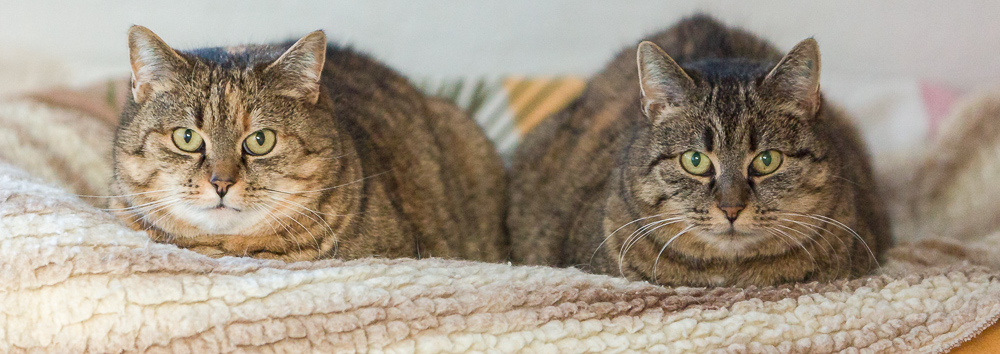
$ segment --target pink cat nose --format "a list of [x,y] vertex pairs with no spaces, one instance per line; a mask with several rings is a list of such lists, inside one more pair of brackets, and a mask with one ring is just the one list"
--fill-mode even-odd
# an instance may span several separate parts
[[735,221],[739,215],[739,213],[743,210],[745,206],[739,205],[735,206],[719,206],[720,210],[721,210],[725,213],[726,217],[731,223]]
[[224,197],[228,190],[230,186],[236,183],[231,179],[227,178],[223,179],[216,176],[213,176],[209,182],[216,187],[216,190],[220,198]]

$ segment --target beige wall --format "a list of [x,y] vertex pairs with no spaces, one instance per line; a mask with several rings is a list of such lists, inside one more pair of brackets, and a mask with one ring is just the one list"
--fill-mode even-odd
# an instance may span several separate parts
[[[980,1],[740,1],[722,2],[668,1],[572,1],[505,0],[489,1],[264,1],[125,1],[95,0],[60,3],[37,1],[3,1],[0,11],[0,63],[9,67],[20,62],[46,68],[52,57],[62,55],[71,61],[67,70],[77,78],[126,69],[125,32],[133,22],[151,28],[172,45],[182,48],[290,38],[321,27],[333,38],[352,43],[412,75],[523,74],[592,73],[627,42],[672,23],[681,16],[702,10],[767,36],[786,49],[802,38],[816,36],[824,54],[824,72],[870,78],[915,77],[940,81],[964,89],[1000,83],[1000,2]],[[64,75],[58,69],[34,74],[18,69],[16,75]],[[34,53],[26,60],[25,52]]]

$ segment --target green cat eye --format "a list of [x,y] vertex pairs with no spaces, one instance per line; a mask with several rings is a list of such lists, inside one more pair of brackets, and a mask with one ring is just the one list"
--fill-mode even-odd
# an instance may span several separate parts
[[705,154],[695,151],[688,151],[681,155],[680,162],[685,171],[694,175],[704,175],[710,171],[712,166],[711,160]]
[[783,161],[783,155],[779,152],[775,150],[769,150],[756,155],[751,163],[751,167],[754,173],[758,175],[767,175],[776,171],[781,165]]
[[272,151],[276,143],[276,134],[271,129],[262,129],[250,134],[244,141],[244,150],[249,154],[255,156],[259,156],[267,154]]
[[202,148],[203,142],[202,137],[194,130],[187,128],[178,128],[173,131],[172,137],[175,144],[180,150],[187,152],[195,152]]

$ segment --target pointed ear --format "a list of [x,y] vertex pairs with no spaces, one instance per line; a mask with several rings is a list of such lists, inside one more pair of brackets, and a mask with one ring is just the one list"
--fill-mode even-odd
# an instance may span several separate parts
[[171,48],[153,32],[143,26],[133,25],[128,32],[128,39],[132,78],[132,93],[134,101],[142,104],[153,92],[166,90],[172,87],[179,71],[189,66],[187,61]]
[[266,71],[276,74],[276,84],[280,95],[303,99],[313,105],[317,102],[320,90],[320,79],[325,60],[325,56],[327,45],[326,37],[323,31],[315,31],[300,39],[294,44],[273,63],[267,67]]
[[675,61],[652,42],[645,41],[639,44],[637,52],[637,62],[640,82],[641,100],[643,112],[647,117],[655,121],[667,110],[685,105],[690,93],[696,86],[694,82]]
[[817,42],[810,38],[800,42],[787,54],[781,60],[764,79],[763,86],[768,89],[770,93],[784,99],[788,99],[795,103],[809,115],[814,115],[821,105],[820,86],[820,71],[821,65],[820,54]]

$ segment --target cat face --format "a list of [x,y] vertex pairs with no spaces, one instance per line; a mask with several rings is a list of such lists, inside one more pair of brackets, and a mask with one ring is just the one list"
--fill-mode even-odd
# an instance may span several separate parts
[[[710,254],[725,256],[772,255],[784,252],[808,238],[795,223],[803,218],[791,214],[823,214],[829,206],[822,203],[836,192],[829,182],[836,171],[824,154],[827,148],[814,130],[819,104],[819,53],[815,42],[810,39],[801,43],[774,67],[736,60],[697,62],[683,69],[652,43],[641,44],[638,57],[643,97],[643,110],[652,126],[644,144],[635,144],[629,153],[639,161],[631,174],[633,190],[650,215],[661,214],[679,219],[693,237],[700,242],[675,244],[710,248]],[[742,66],[739,72],[756,74],[729,75],[719,70],[728,66]],[[673,238],[673,233],[659,236]]]
[[114,152],[117,189],[130,201],[132,215],[169,233],[180,235],[218,234],[243,234],[266,231],[288,224],[301,209],[315,204],[318,193],[302,193],[324,188],[331,174],[334,140],[320,132],[332,132],[326,120],[312,118],[318,102],[319,81],[326,45],[325,35],[315,32],[303,38],[283,53],[270,48],[214,49],[203,55],[177,53],[146,28],[134,26],[129,35],[133,77],[132,98],[126,107],[116,139]]

